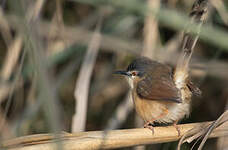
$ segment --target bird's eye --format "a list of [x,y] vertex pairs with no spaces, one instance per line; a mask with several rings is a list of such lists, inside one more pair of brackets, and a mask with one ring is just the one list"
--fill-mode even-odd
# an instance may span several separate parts
[[133,71],[131,74],[133,75],[131,76],[136,76],[137,74],[138,73]]

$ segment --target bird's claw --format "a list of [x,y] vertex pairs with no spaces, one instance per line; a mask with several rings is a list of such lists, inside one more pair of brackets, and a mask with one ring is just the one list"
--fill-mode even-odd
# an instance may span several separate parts
[[151,130],[154,135],[154,127],[153,127],[151,122],[146,122],[148,123],[144,124],[144,128],[147,128]]

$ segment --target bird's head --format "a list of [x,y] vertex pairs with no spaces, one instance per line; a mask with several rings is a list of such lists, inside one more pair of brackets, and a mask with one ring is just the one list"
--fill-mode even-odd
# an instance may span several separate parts
[[129,65],[126,70],[120,71],[115,71],[114,74],[124,75],[126,77],[131,88],[135,87],[134,86],[135,81],[138,81],[144,77],[149,70],[153,69],[153,66],[157,64],[156,62],[149,59],[149,58],[144,57],[140,57],[132,61]]

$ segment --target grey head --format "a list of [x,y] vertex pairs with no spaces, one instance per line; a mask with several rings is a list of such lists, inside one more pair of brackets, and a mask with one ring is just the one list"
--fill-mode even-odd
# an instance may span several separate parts
[[151,70],[152,69],[156,66],[160,64],[160,63],[157,62],[150,59],[146,57],[138,57],[129,64],[126,70],[122,71],[118,71],[114,72],[114,74],[118,74],[123,75],[130,77],[136,77],[134,76],[142,77],[144,76],[147,70]]

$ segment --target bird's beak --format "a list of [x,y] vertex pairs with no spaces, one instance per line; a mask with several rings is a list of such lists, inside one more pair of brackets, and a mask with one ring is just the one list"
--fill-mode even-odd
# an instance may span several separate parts
[[121,75],[130,76],[130,74],[126,71],[116,71],[112,74],[117,74]]

